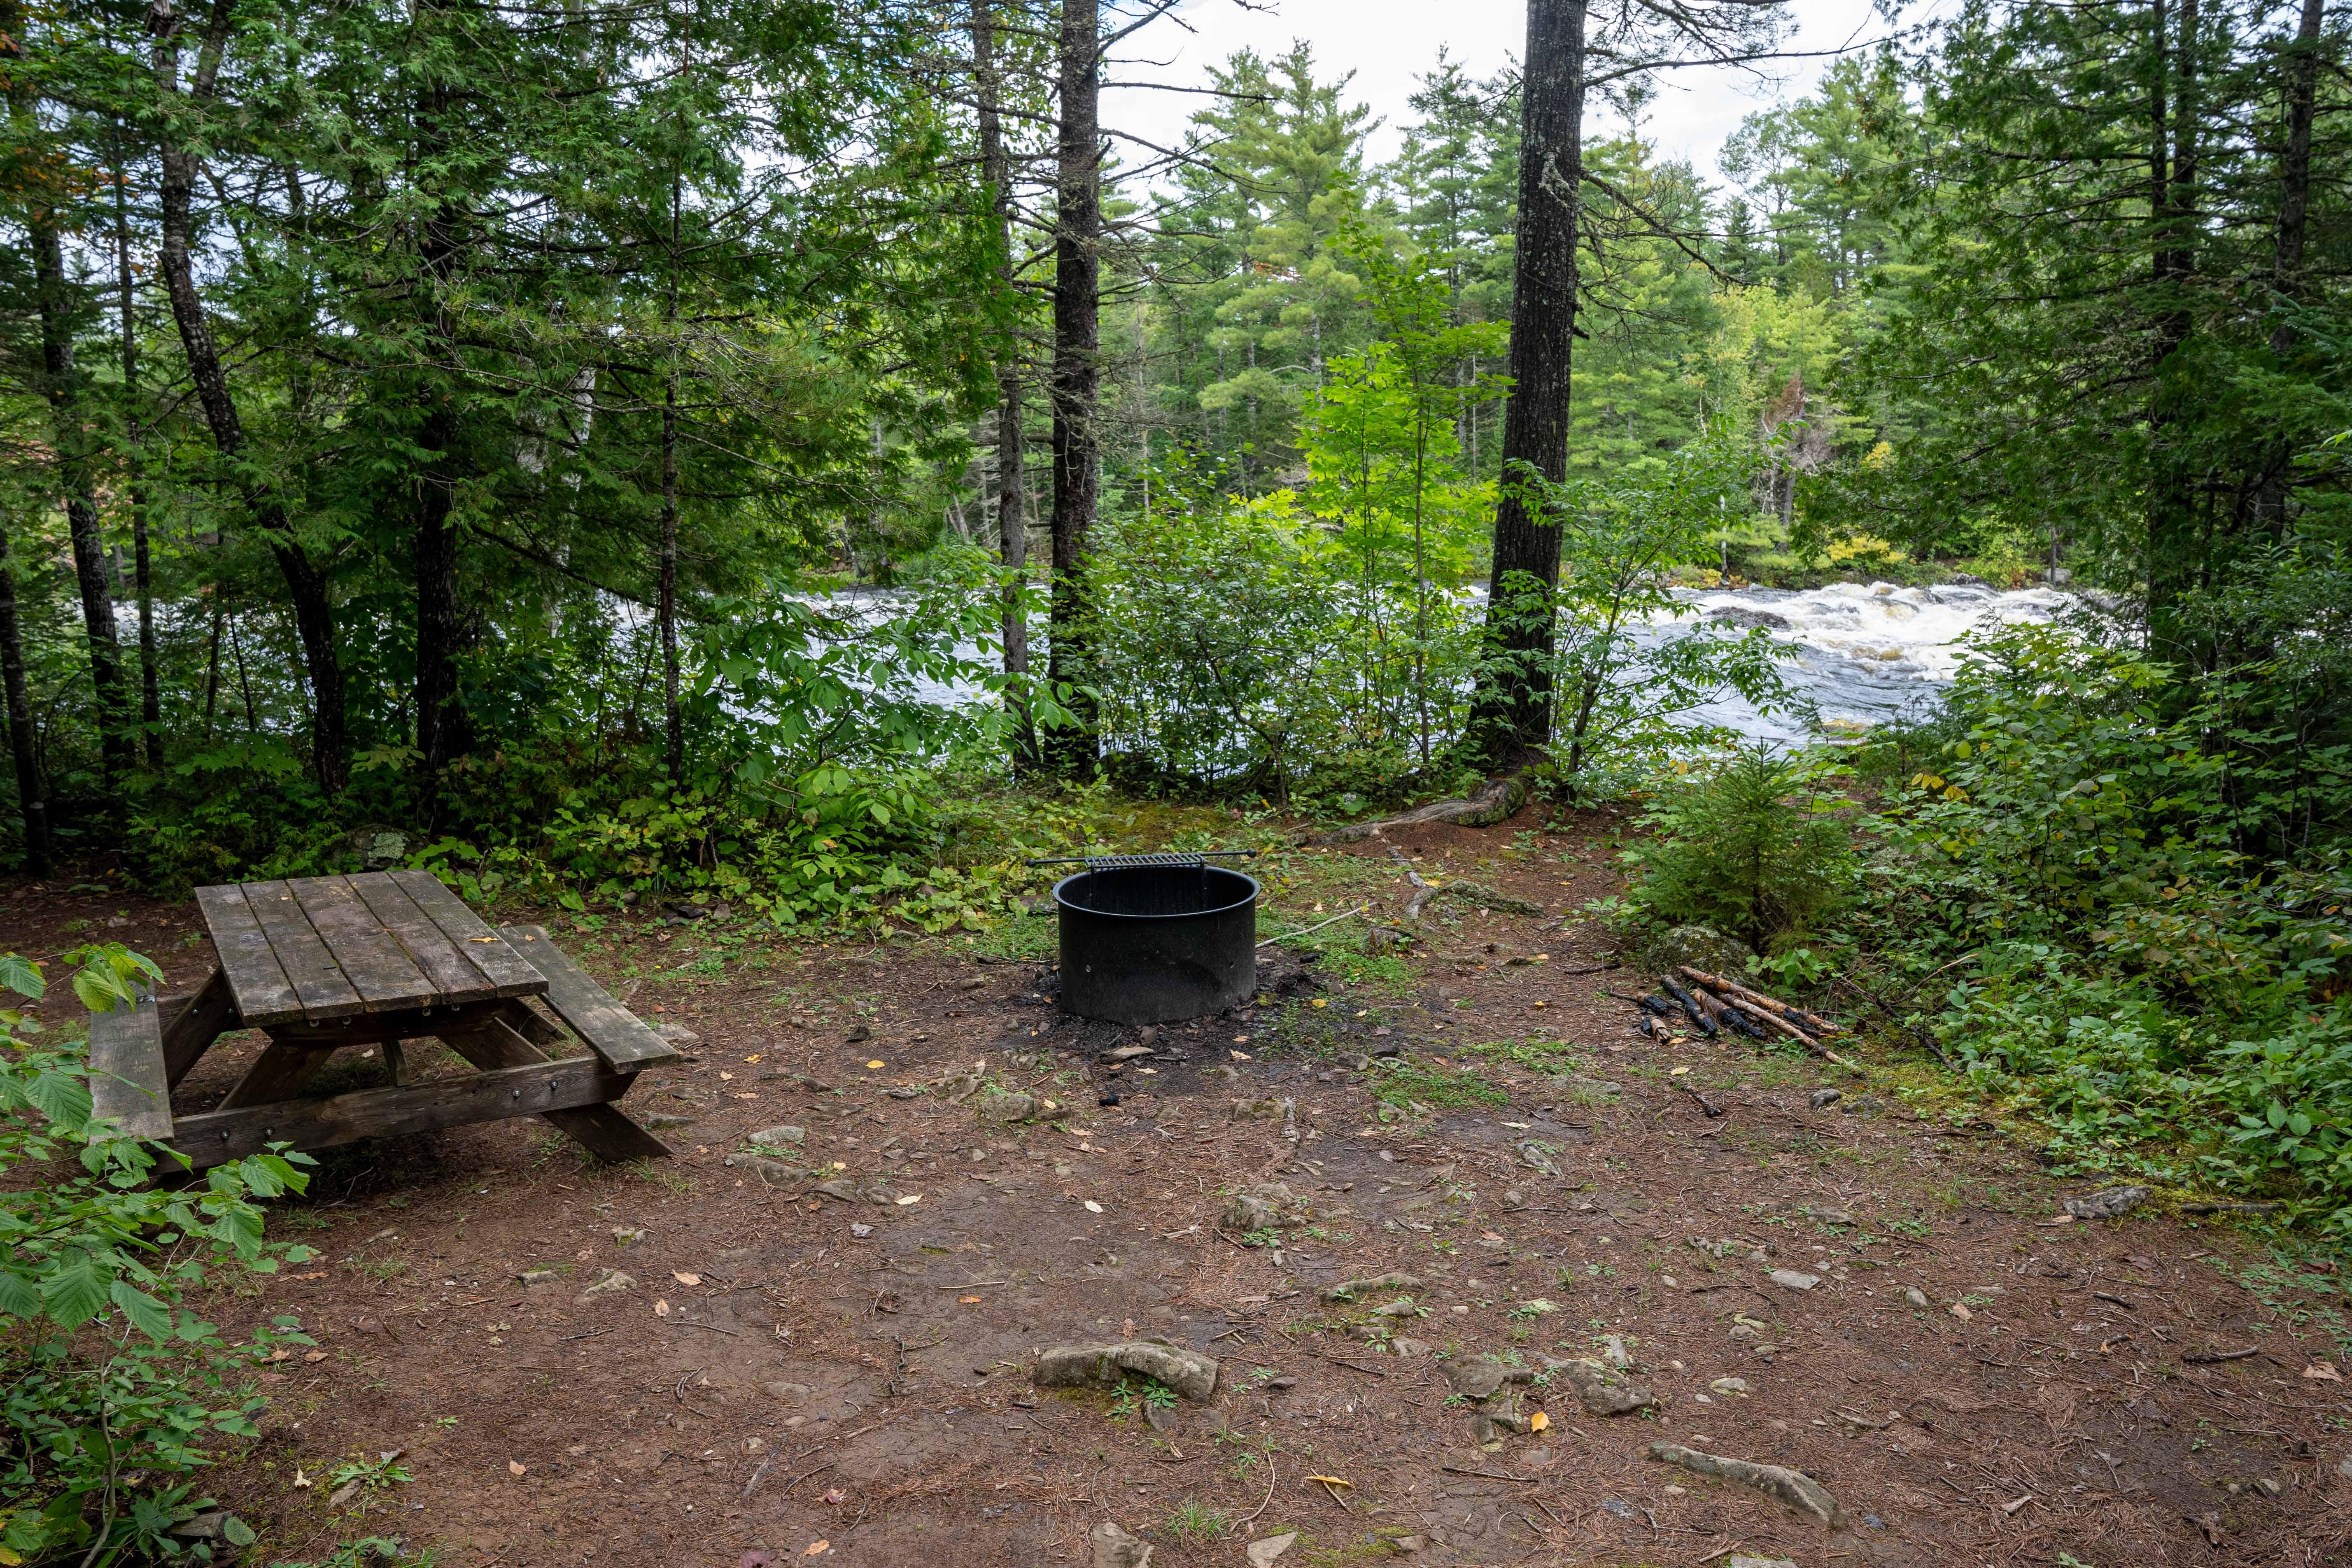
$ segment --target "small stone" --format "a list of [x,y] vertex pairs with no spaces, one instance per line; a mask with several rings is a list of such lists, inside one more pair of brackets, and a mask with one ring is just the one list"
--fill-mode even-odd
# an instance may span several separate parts
[[1560,1173],[1551,1156],[1540,1144],[1531,1141],[1519,1143],[1517,1150],[1520,1163],[1547,1176],[1558,1176]]
[[613,1227],[611,1233],[615,1243],[622,1246],[628,1246],[644,1239],[647,1232],[641,1226],[617,1226]]
[[658,1026],[656,1032],[662,1039],[674,1045],[689,1046],[699,1044],[702,1038],[698,1034],[683,1025],[673,1022],[666,1022]]
[[1762,1558],[1750,1555],[1737,1555],[1728,1559],[1727,1568],[1798,1568],[1793,1560],[1782,1558]]
[[1565,1377],[1576,1390],[1584,1409],[1595,1415],[1627,1415],[1655,1404],[1655,1396],[1649,1388],[1631,1383],[1621,1371],[1587,1357],[1556,1363],[1547,1358],[1548,1364]]
[[1115,1065],[1150,1056],[1154,1053],[1150,1046],[1130,1045],[1116,1047],[1103,1053],[1099,1058],[1104,1063]]
[[1107,1521],[1095,1526],[1089,1536],[1092,1556],[1092,1568],[1149,1568],[1153,1551],[1152,1545],[1130,1534],[1116,1523]]
[[1298,1531],[1290,1531],[1282,1534],[1250,1542],[1245,1549],[1245,1556],[1251,1568],[1268,1568],[1288,1550],[1298,1539]]
[[761,1391],[780,1400],[788,1400],[795,1397],[807,1395],[813,1392],[811,1385],[795,1382],[782,1381],[761,1384]]
[[806,1129],[799,1126],[779,1125],[751,1133],[747,1141],[753,1144],[768,1148],[797,1147],[803,1143],[806,1137]]
[[1531,1384],[1533,1373],[1530,1369],[1512,1367],[1491,1357],[1481,1355],[1461,1358],[1445,1363],[1444,1373],[1455,1394],[1469,1400],[1483,1400],[1491,1396],[1508,1384]]
[[1283,1101],[1273,1097],[1253,1100],[1236,1100],[1231,1103],[1230,1119],[1234,1121],[1279,1119],[1283,1112]]
[[1790,1269],[1775,1269],[1770,1271],[1768,1277],[1772,1282],[1786,1289],[1800,1291],[1811,1291],[1821,1283],[1820,1277]]
[[1418,1553],[1425,1549],[1425,1538],[1417,1534],[1395,1538],[1391,1544],[1396,1552],[1407,1554]]
[[2061,1206],[2066,1214],[2084,1219],[2116,1217],[2137,1206],[2148,1196],[2148,1188],[2139,1185],[2129,1185],[2102,1191],[2084,1196],[2065,1198]]
[[692,1116],[670,1113],[654,1113],[636,1117],[639,1125],[650,1131],[656,1131],[685,1127],[694,1125],[698,1119]]
[[1601,1508],[1613,1517],[1622,1520],[1631,1520],[1638,1517],[1639,1511],[1634,1506],[1622,1500],[1611,1498],[1602,1500]]
[[2347,1455],[2337,1466],[2337,1474],[2352,1479],[2352,1455]]
[[1172,1409],[1163,1405],[1146,1402],[1145,1410],[1146,1423],[1156,1431],[1166,1433],[1173,1430],[1177,1425],[1177,1418]]
[[1693,924],[1673,928],[1643,956],[1654,973],[1670,974],[1682,964],[1718,974],[1741,974],[1754,952],[1746,943],[1706,926]]
[[517,1277],[520,1282],[527,1286],[533,1286],[552,1282],[560,1277],[558,1271],[552,1268],[538,1268],[521,1271]]
[[579,1300],[584,1303],[600,1295],[623,1293],[636,1289],[637,1281],[631,1276],[620,1270],[608,1268],[603,1270],[599,1278],[581,1293]]
[[1749,1384],[1743,1379],[1733,1375],[1716,1379],[1709,1385],[1711,1391],[1717,1394],[1745,1396],[1750,1393]]
[[2255,1479],[2253,1486],[2266,1496],[2274,1498],[2281,1495],[2283,1489],[2281,1483],[2274,1479],[2267,1477]]
[[1424,1357],[1434,1353],[1436,1347],[1432,1342],[1399,1334],[1391,1341],[1390,1349],[1393,1355],[1405,1359]]
[[1832,1088],[1822,1088],[1813,1091],[1810,1097],[1811,1108],[1816,1110],[1821,1110],[1835,1104],[1843,1098],[1842,1090]]
[[1916,1286],[1906,1288],[1905,1291],[1905,1299],[1911,1307],[1917,1310],[1927,1310],[1930,1304],[1928,1297]]
[[1243,1235],[1302,1224],[1311,1217],[1310,1206],[1283,1184],[1266,1182],[1232,1197],[1220,1218],[1222,1227]]
[[1609,1366],[1622,1370],[1632,1366],[1631,1357],[1622,1335],[1610,1334],[1603,1336],[1602,1358]]
[[1034,1097],[1026,1093],[1012,1092],[987,1095],[977,1102],[976,1113],[980,1120],[1005,1123],[1031,1119],[1036,1115],[1041,1108],[1041,1102]]
[[850,1026],[845,1032],[843,1037],[845,1043],[853,1044],[865,1042],[873,1038],[872,1029],[866,1025],[861,1023]]
[[782,1162],[758,1155],[738,1152],[725,1156],[723,1163],[726,1167],[750,1170],[759,1176],[764,1186],[772,1187],[791,1184],[802,1179],[803,1173],[799,1169]]

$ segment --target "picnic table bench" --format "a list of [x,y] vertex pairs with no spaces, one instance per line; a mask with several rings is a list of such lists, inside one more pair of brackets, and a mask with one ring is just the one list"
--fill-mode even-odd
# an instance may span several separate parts
[[[134,1135],[170,1144],[200,1168],[256,1153],[275,1142],[308,1151],[372,1136],[410,1133],[525,1115],[540,1115],[590,1151],[614,1161],[667,1155],[672,1151],[616,1108],[642,1068],[677,1059],[677,1049],[624,1007],[533,924],[490,928],[430,873],[405,870],[205,887],[195,893],[219,961],[197,991],[91,1014],[89,1050],[95,1110]],[[175,1115],[171,1094],[222,1033],[259,1027],[270,1042],[215,1108]],[[302,1090],[338,1049],[380,1046],[391,1081],[382,1086],[320,1097]],[[412,1071],[403,1042],[436,1037],[478,1071],[420,1079]]]

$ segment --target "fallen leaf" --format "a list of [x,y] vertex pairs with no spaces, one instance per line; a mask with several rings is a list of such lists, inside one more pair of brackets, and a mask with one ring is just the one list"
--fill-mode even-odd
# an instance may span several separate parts
[[883,1061],[877,1059],[868,1061],[865,1064],[867,1070],[881,1070],[886,1065]]
[[835,1488],[826,1490],[822,1496],[821,1500],[830,1506],[837,1506],[845,1500],[847,1495],[844,1489]]
[[313,1483],[301,1469],[298,1468],[292,1484],[297,1489],[307,1489],[311,1488]]
[[1964,1302],[1954,1301],[1949,1308],[1950,1314],[1964,1321],[1971,1321],[1973,1315]]
[[[1233,1050],[1228,1053],[1234,1060],[1247,1061],[1253,1058],[1246,1053],[1236,1050]],[[1236,1038],[1245,1040],[1248,1037],[1237,1037]]]
[[746,1064],[756,1064],[761,1060],[764,1053],[756,1053],[742,1058]]
[[899,1195],[896,1200],[897,1205],[903,1206],[913,1205],[921,1202],[921,1194]]
[[1530,1431],[1542,1431],[1547,1429],[1549,1424],[1548,1414],[1539,1410],[1530,1414],[1528,1420]]
[[1309,1475],[1304,1479],[1308,1481],[1332,1486],[1352,1489],[1352,1483],[1343,1479],[1327,1475]]
[[2306,1380],[2338,1382],[2343,1381],[2342,1374],[2334,1364],[2325,1362],[2318,1362],[2306,1366],[2301,1374]]
[[509,1460],[508,1467],[510,1475],[520,1477],[527,1473],[527,1467],[520,1462]]
[[804,1557],[814,1557],[828,1552],[830,1548],[829,1541],[820,1540],[811,1543],[801,1554]]
[[327,1353],[321,1351],[314,1350],[306,1353],[303,1359],[306,1363],[314,1363],[327,1360]]
[[702,1283],[701,1277],[695,1273],[673,1270],[673,1279],[680,1283],[688,1287],[698,1287]]
[[1691,1070],[1687,1066],[1677,1066],[1670,1068],[1670,1076],[1679,1076],[1686,1074]]
[[2027,1504],[2034,1500],[2033,1494],[2028,1494],[2000,1506],[2004,1514],[2012,1516]]
[[654,1304],[654,1311],[657,1317],[666,1317],[670,1314],[671,1309],[666,1299],[659,1299]]
[[975,1296],[965,1296],[959,1298],[960,1303],[964,1304],[980,1303],[984,1298]]
[[1098,1215],[1104,1212],[1102,1205],[1097,1202],[1091,1200],[1087,1200],[1083,1205],[1088,1212]]
[[719,1074],[721,1080],[732,1080],[734,1076],[730,1071],[727,1071],[722,1069]]

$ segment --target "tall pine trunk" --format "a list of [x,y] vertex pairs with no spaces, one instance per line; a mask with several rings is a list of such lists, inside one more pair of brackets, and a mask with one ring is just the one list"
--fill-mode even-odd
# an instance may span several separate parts
[[2179,0],[2169,17],[2166,0],[2156,0],[2150,10],[2149,179],[2154,320],[2149,416],[2151,465],[2146,553],[2149,651],[2187,676],[2204,663],[2198,640],[2182,620],[2181,601],[2203,583],[2207,561],[2199,488],[2192,471],[2194,436],[2181,428],[2200,396],[2186,350],[2193,330],[2192,290],[2198,258],[2195,247],[2200,191],[2199,0]]
[[113,174],[122,390],[124,407],[124,462],[128,471],[131,515],[141,675],[141,717],[146,762],[152,770],[163,767],[163,736],[149,532],[150,504],[139,396],[139,365],[125,172],[119,165]]
[[1059,690],[1066,686],[1073,723],[1055,729],[1044,742],[1048,764],[1064,776],[1090,776],[1097,764],[1097,705],[1078,686],[1091,678],[1086,648],[1086,623],[1090,612],[1087,571],[1098,489],[1099,278],[1100,202],[1099,60],[1098,0],[1065,0],[1059,40],[1059,121],[1054,295],[1054,353],[1050,388],[1053,414],[1053,579],[1049,626],[1049,678]]
[[28,698],[10,544],[4,521],[0,521],[0,685],[5,685],[7,724],[18,792],[26,874],[37,878],[47,875],[50,867],[50,836],[42,779],[38,764],[33,717]]
[[659,548],[657,611],[663,669],[667,770],[673,784],[683,782],[683,724],[680,700],[680,669],[677,632],[677,574],[678,551],[677,418],[677,268],[679,265],[680,175],[674,171],[669,212],[669,278],[664,317],[670,340],[661,420],[660,475],[662,494]]
[[[1028,626],[1022,601],[1027,554],[1027,513],[1025,491],[1024,411],[1017,333],[1008,334],[997,363],[997,526],[1002,563],[1008,580],[1000,623],[1003,668],[1010,677],[1025,676],[1029,668]],[[999,281],[1009,304],[1018,298],[1012,243],[1013,196],[1009,158],[1003,141],[1000,108],[1002,86],[994,62],[994,29],[990,0],[972,0],[971,24],[982,174],[991,189],[1000,251]],[[1016,766],[1034,763],[1037,742],[1027,705],[1017,689],[1012,695],[1014,723],[1013,754]]]
[[1585,95],[1586,0],[1529,0],[1522,104],[1516,266],[1508,368],[1512,383],[1504,419],[1501,491],[1494,528],[1492,576],[1479,678],[1469,722],[1472,742],[1492,766],[1508,769],[1549,740],[1551,729],[1554,604],[1559,575],[1560,535],[1520,482],[1530,473],[1556,482],[1565,478],[1579,268],[1576,247],[1580,214],[1581,122]]
[[133,760],[111,586],[90,471],[95,434],[75,360],[70,292],[64,272],[61,241],[52,212],[37,206],[27,218],[35,265],[46,398],[50,408],[52,436],[62,488],[95,697],[105,788],[114,795]]
[[[441,363],[424,367],[417,390],[428,403],[418,434],[418,447],[428,455],[414,483],[415,530],[413,570],[416,600],[415,696],[419,763],[428,780],[472,748],[471,728],[459,690],[457,662],[467,635],[459,596],[458,535],[453,520],[465,411],[461,396],[462,374],[446,295],[464,242],[462,209],[444,199],[419,226],[418,265],[425,289],[424,340]],[[417,104],[417,138],[423,163],[436,161],[448,148],[445,128],[451,107],[448,87],[436,80],[419,94]]]
[[[2314,124],[2319,66],[2319,44],[2325,23],[2325,0],[2304,0],[2295,41],[2285,61],[2284,101],[2286,135],[2280,160],[2280,195],[2274,248],[2273,288],[2286,300],[2300,300],[2304,291],[2304,257],[2307,241]],[[2275,536],[2284,536],[2286,525],[2292,444],[2273,442],[2260,486],[2257,506],[2258,519]],[[2296,334],[2289,324],[2282,321],[2270,333],[2271,353],[2284,360],[2294,352]]]
[[158,106],[163,116],[159,263],[194,391],[228,481],[244,501],[285,579],[310,689],[313,768],[321,788],[339,795],[348,782],[348,725],[345,686],[335,643],[334,608],[324,575],[296,536],[281,500],[244,462],[246,438],[206,313],[192,276],[193,193],[201,161],[174,119],[209,104],[233,17],[233,0],[215,0],[193,81],[184,96],[178,86],[180,16],[169,0],[154,0],[148,14]]

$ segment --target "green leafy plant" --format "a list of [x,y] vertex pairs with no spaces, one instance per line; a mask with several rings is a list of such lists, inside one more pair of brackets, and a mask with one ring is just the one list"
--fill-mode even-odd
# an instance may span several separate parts
[[[238,1345],[180,1302],[226,1264],[261,1273],[314,1256],[307,1247],[265,1246],[261,1202],[305,1187],[307,1156],[274,1151],[211,1168],[201,1184],[181,1189],[150,1184],[173,1158],[95,1118],[85,1048],[31,1046],[32,1022],[13,1007],[0,1016],[0,1357],[8,1427],[16,1436],[0,1464],[0,1562],[76,1549],[92,1562],[153,1555],[204,1560],[211,1547],[171,1539],[169,1528],[211,1505],[187,1479],[215,1459],[221,1442],[256,1436],[263,1399],[250,1390],[254,1365],[310,1342],[293,1318],[279,1317]],[[114,1002],[154,966],[115,944],[79,949],[75,992],[96,1005]],[[38,968],[14,955],[0,960],[0,982],[34,999],[44,991]],[[222,1528],[233,1544],[252,1540],[240,1520]]]

